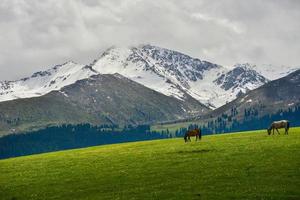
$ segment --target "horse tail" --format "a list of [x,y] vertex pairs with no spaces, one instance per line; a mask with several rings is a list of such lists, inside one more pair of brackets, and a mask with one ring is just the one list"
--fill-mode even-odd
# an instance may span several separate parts
[[291,122],[287,121],[287,131],[290,127],[290,123]]

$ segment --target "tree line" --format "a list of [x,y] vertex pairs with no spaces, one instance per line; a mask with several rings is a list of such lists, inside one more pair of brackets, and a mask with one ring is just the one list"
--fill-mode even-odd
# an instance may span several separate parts
[[290,121],[291,126],[300,126],[300,107],[296,105],[296,107],[285,110],[279,110],[273,114],[268,114],[261,116],[258,115],[258,109],[262,108],[250,108],[244,109],[244,116],[242,120],[238,120],[234,117],[238,114],[238,111],[233,107],[230,114],[223,114],[216,118],[211,120],[204,124],[191,123],[186,127],[182,127],[174,131],[173,135],[177,137],[181,137],[185,134],[186,130],[195,128],[199,128],[202,130],[202,134],[206,135],[209,134],[213,134],[234,132],[254,130],[267,129],[272,121],[278,121],[284,119]]
[[93,126],[89,124],[79,124],[77,125],[65,125],[48,127],[40,130],[18,134],[13,134],[0,138],[0,158],[4,158],[27,155],[48,152],[68,149],[79,148],[98,145],[107,144],[127,142],[168,138],[169,135],[154,131],[150,131],[150,125],[140,125],[135,127],[130,125],[121,128],[116,125],[109,125]]
[[280,110],[274,114],[269,114],[262,116],[257,115],[257,109],[253,108],[248,108],[244,110],[244,117],[241,121],[236,119],[238,112],[234,107],[229,114],[223,114],[216,118],[211,120],[204,124],[191,123],[185,127],[181,127],[175,130],[171,131],[168,129],[157,131],[151,129],[150,125],[142,125],[136,126],[128,125],[120,128],[118,125],[103,125],[95,126],[88,124],[68,125],[54,126],[35,131],[18,134],[14,134],[6,136],[0,138],[0,158],[5,158],[40,153],[54,151],[77,148],[99,145],[117,143],[137,141],[159,139],[175,137],[182,137],[186,131],[197,128],[202,129],[202,135],[252,130],[265,129],[269,126],[271,122],[283,119],[287,119],[291,122],[291,126],[300,126],[300,107],[299,106],[286,110]]

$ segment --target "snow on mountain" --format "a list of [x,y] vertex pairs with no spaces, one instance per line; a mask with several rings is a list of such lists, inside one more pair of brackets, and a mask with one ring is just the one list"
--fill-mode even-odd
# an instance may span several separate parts
[[190,89],[189,83],[203,78],[203,72],[206,70],[219,67],[220,66],[204,61],[200,61],[199,59],[195,59],[181,53],[161,48],[148,45],[131,48],[112,48],[102,54],[100,58],[92,64],[93,69],[103,74],[119,73],[137,82],[166,95],[176,97],[180,99],[184,99],[184,93]]
[[236,69],[231,70],[227,68],[205,61],[200,60],[175,51],[148,45],[131,48],[112,48],[102,54],[102,56],[92,64],[93,69],[101,73],[119,73],[131,79],[166,95],[171,95],[184,100],[184,92],[211,108],[217,108],[236,98],[239,93],[254,89],[269,81],[250,68],[235,66]]
[[219,78],[214,81],[215,82],[219,85],[225,90],[241,88],[241,92],[246,93],[245,89],[253,90],[254,89],[268,82],[268,79],[261,75],[250,67],[246,65],[235,65],[234,68],[225,74],[222,74]]
[[263,64],[259,65],[247,63],[243,64],[237,64],[240,65],[244,65],[249,67],[256,71],[263,76],[270,80],[273,80],[278,79],[284,77],[293,72],[299,69],[300,69],[300,66],[295,67],[291,66],[277,66],[269,64]]
[[30,77],[25,78],[17,81],[6,81],[0,82],[0,101],[6,101],[21,98],[37,97],[48,93],[54,90],[59,90],[63,87],[74,83],[78,80],[90,77],[91,75],[98,74],[89,68],[82,65],[72,62],[68,62],[61,65],[57,65],[49,70],[35,73]]
[[133,56],[134,52],[132,49],[126,48],[111,48],[103,53],[101,57],[91,65],[93,69],[97,71],[102,74],[111,74],[118,73],[132,80],[142,84],[150,88],[155,90],[168,96],[174,96],[181,99],[183,96],[183,92],[178,89],[177,87],[165,80],[165,78],[161,76],[158,76],[155,72],[148,69],[148,62],[142,59],[138,60],[133,60],[132,56]]
[[213,81],[215,85],[219,86],[219,87],[213,89],[216,91],[219,96],[212,98],[211,103],[212,101],[214,105],[220,106],[224,104],[225,99],[227,103],[233,100],[241,94],[245,93],[249,91],[257,88],[267,83],[269,80],[264,77],[254,70],[249,65],[245,64],[237,64],[230,70],[226,72],[221,74]]
[[56,66],[44,72],[38,72],[27,78],[16,81],[8,81],[0,82],[0,101],[5,101],[20,98],[25,98],[39,96],[43,95],[54,90],[59,90],[63,87],[74,83],[78,80],[85,79],[96,74],[111,74],[118,73],[145,86],[168,96],[173,96],[183,101],[187,99],[186,96],[189,95],[195,99],[213,109],[221,106],[233,100],[240,94],[255,89],[271,80],[284,76],[295,70],[294,68],[276,68],[276,71],[270,66],[264,65],[238,64],[229,69],[225,67],[205,61],[200,60],[178,52],[150,45],[141,45],[136,47],[131,47],[121,48],[113,47],[103,52],[101,56],[92,63],[86,66],[70,62]]

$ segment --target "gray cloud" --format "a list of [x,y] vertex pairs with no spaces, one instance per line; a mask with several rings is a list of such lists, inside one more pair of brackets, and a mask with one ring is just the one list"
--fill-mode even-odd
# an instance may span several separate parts
[[300,65],[300,26],[299,22],[300,16],[300,4],[298,0],[263,0],[244,1],[236,0],[164,0],[160,1],[132,0],[47,0],[43,1],[35,0],[1,0],[0,8],[0,80],[7,80],[20,78],[38,70],[43,70],[55,64],[63,63],[68,60],[73,60],[82,63],[89,63],[94,59],[105,49],[113,45],[121,46],[148,43],[180,51],[201,59],[211,61],[223,65],[232,65],[238,62],[264,63],[278,65]]

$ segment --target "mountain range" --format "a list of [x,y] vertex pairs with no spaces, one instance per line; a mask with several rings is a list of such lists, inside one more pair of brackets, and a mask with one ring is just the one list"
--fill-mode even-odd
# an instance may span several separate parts
[[71,61],[61,65],[57,65],[50,69],[45,71],[35,73],[30,77],[15,81],[0,81],[0,101],[4,101],[22,98],[34,97],[43,95],[55,90],[59,90],[65,86],[75,83],[76,81],[88,78],[96,74],[111,74],[118,73],[149,88],[168,96],[173,96],[179,99],[183,98],[185,94],[189,94],[195,99],[213,109],[217,108],[234,99],[241,93],[254,89],[268,82],[282,77],[294,71],[299,68],[285,67],[277,67],[275,71],[273,66],[267,65],[237,64],[232,67],[225,67],[205,61],[200,60],[178,52],[150,45],[140,45],[142,46],[127,48],[119,48],[113,47],[103,52],[99,58],[89,65],[82,65]]
[[[271,115],[277,112],[283,112],[289,110],[293,110],[295,107],[300,106],[300,69],[291,73],[284,77],[271,81],[256,89],[250,91],[244,94],[227,104],[207,114],[206,117],[209,118],[217,117],[225,114],[229,116],[233,114],[233,109],[235,113],[233,118],[239,120],[244,120],[246,116],[254,117],[258,118],[267,115]],[[204,114],[201,118],[205,118]]]
[[300,67],[276,67],[268,65],[242,64],[237,64],[231,67],[226,67],[206,61],[191,57],[179,52],[151,45],[139,45],[141,46],[123,48],[117,47],[112,47],[103,52],[100,56],[91,63],[86,65],[78,64],[72,61],[52,67],[48,70],[34,73],[32,76],[15,81],[0,81],[0,125],[3,134],[10,130],[17,131],[29,130],[53,124],[86,122],[94,124],[104,123],[121,124],[130,124],[153,123],[172,120],[177,120],[190,117],[202,115],[224,109],[228,103],[246,96],[249,92],[267,85],[271,85],[274,80],[285,77],[297,70]]

